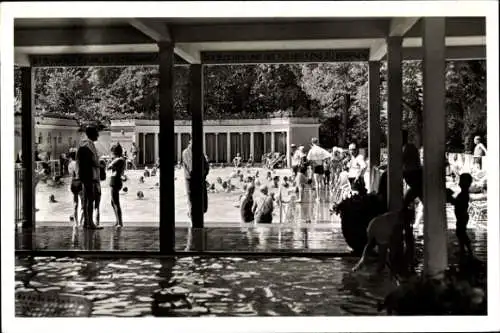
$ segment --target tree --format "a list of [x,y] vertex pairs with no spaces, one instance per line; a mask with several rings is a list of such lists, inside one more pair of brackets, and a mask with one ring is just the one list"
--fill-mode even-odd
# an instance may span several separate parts
[[204,106],[205,118],[210,119],[237,118],[248,118],[248,114],[252,114],[252,108],[250,104],[252,88],[256,78],[256,66],[252,65],[217,65],[213,66],[205,66],[204,73]]
[[447,108],[448,130],[454,137],[448,137],[448,143],[453,144],[453,148],[465,149],[465,151],[472,151],[473,147],[473,137],[477,135],[481,136],[486,140],[486,131],[487,127],[486,120],[486,61],[455,61],[448,63],[446,75],[447,81]]
[[[341,146],[345,146],[349,140],[363,140],[363,138],[349,131],[349,124],[352,119],[358,117],[367,111],[367,106],[360,94],[361,87],[366,84],[367,78],[367,67],[365,63],[357,62],[350,62],[346,63],[327,63],[303,65],[302,70],[301,86],[310,98],[317,101],[322,108],[324,118],[334,118],[328,121],[334,128],[336,132],[335,141],[327,144],[333,144]],[[362,122],[362,117],[357,119]]]
[[311,108],[311,102],[306,94],[302,89],[299,82],[301,73],[299,65],[273,64],[263,64],[257,66],[257,73],[251,94],[252,98],[251,105],[260,113],[270,113],[294,116],[301,108],[308,110]]
[[85,68],[37,68],[35,71],[35,115],[41,115],[47,113],[64,116],[70,115],[79,114],[82,105],[86,103],[91,96],[92,90],[88,80],[89,71]]

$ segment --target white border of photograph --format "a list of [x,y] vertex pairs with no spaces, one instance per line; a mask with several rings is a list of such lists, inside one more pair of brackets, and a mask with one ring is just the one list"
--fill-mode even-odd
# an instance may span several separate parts
[[[1,3],[1,112],[2,200],[1,204],[2,236],[2,331],[7,333],[22,332],[98,332],[105,331],[126,332],[156,331],[160,328],[172,332],[319,332],[334,331],[365,332],[374,330],[399,332],[404,331],[420,332],[429,331],[496,331],[500,329],[499,316],[500,287],[499,278],[499,189],[498,158],[499,154],[498,51],[498,1],[391,1],[385,2],[369,1],[333,2],[124,2],[69,2]],[[488,159],[488,293],[488,317],[435,317],[431,318],[413,317],[292,317],[210,318],[132,318],[128,319],[110,318],[27,319],[14,317],[14,205],[10,198],[14,198],[14,165],[11,161],[14,154],[14,129],[13,18],[60,17],[148,17],[152,16],[189,17],[305,17],[351,16],[360,17],[383,16],[487,16],[488,154],[493,157]]]

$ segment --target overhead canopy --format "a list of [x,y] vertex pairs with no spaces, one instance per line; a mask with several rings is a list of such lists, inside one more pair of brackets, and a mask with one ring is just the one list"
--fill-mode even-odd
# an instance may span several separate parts
[[[390,36],[403,36],[403,60],[422,59],[421,22],[418,17],[370,18],[343,17],[339,18],[147,18],[136,19],[124,18],[93,18],[83,19],[67,18],[15,19],[14,39],[16,64],[37,66],[84,65],[113,65],[158,64],[158,42],[175,42],[175,62],[179,64],[197,63],[212,64],[245,63],[286,63],[383,60],[386,55],[386,38]],[[484,59],[486,54],[486,24],[484,17],[447,17],[446,22],[446,59]]]

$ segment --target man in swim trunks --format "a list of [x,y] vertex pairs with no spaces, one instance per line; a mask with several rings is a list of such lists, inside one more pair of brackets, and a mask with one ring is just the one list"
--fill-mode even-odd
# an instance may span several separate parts
[[311,140],[311,148],[307,155],[307,159],[310,163],[312,167],[314,176],[314,180],[316,189],[317,200],[320,201],[321,196],[321,192],[324,188],[324,161],[331,158],[332,156],[328,151],[320,147],[318,138],[314,137]]

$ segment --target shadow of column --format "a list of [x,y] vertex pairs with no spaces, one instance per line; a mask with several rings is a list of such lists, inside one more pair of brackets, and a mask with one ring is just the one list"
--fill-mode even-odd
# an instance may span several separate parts
[[176,263],[175,257],[169,257],[160,260],[160,267],[157,275],[160,279],[159,284],[160,290],[153,293],[152,298],[151,307],[152,315],[158,317],[163,317],[172,316],[171,310],[173,307],[171,303],[183,298],[182,295],[175,295],[169,292],[168,289],[176,285],[177,281],[173,280],[173,269]]
[[36,239],[35,232],[34,228],[21,228],[21,244],[20,244],[22,249],[25,250],[34,250],[36,247]]

